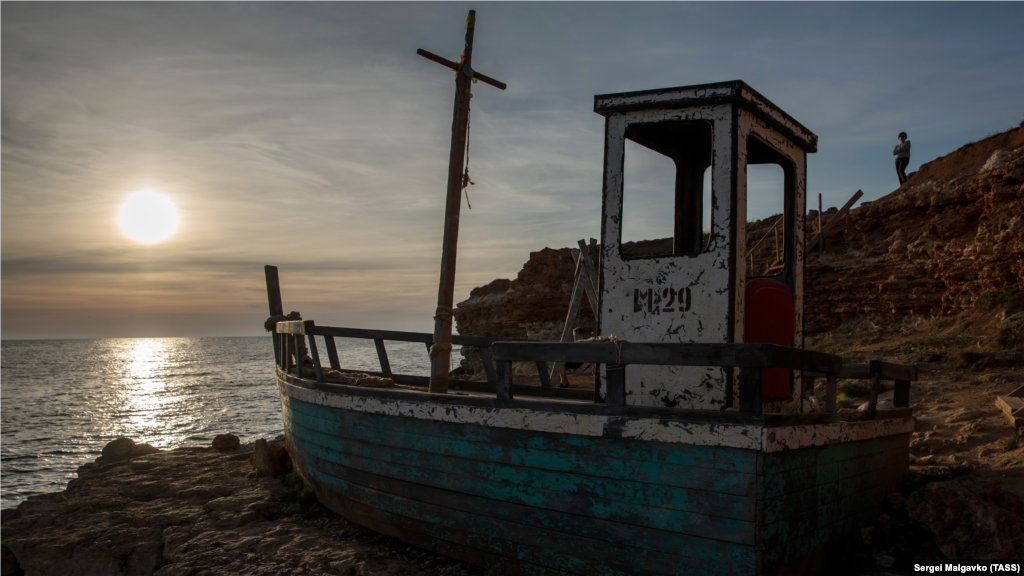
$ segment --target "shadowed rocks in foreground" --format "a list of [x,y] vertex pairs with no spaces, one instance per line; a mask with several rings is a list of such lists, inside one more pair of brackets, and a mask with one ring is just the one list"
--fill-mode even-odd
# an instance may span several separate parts
[[2,576],[145,575],[176,576],[328,574],[345,575],[379,574],[384,575],[481,574],[477,568],[408,546],[396,540],[359,527],[318,505],[295,471],[275,478],[254,471],[253,464],[283,473],[291,467],[283,437],[273,442],[262,441],[259,458],[254,457],[254,444],[244,444],[230,451],[196,446],[166,452],[122,438],[111,443],[96,462],[81,467],[66,491],[32,497],[17,507],[2,511]]

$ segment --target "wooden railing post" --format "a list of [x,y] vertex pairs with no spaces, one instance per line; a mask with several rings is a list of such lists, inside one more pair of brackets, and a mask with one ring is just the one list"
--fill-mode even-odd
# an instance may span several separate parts
[[[324,382],[317,345],[315,339],[315,324],[313,320],[306,320],[304,323],[304,327],[309,343],[309,347],[314,366],[314,369],[317,382],[321,384]],[[301,374],[301,367],[300,369],[300,376]]]
[[762,369],[741,367],[739,370],[739,399],[740,411],[755,416],[760,416],[762,412]]
[[496,370],[496,394],[498,399],[502,399],[509,400],[513,399],[512,378],[512,361],[498,361],[495,366]]
[[870,374],[872,378],[868,407],[866,411],[866,419],[870,420],[874,420],[876,415],[877,401],[880,390],[881,379],[882,379],[883,366],[881,361],[870,361]]
[[551,379],[548,373],[547,363],[542,361],[537,361],[536,364],[541,385],[544,387],[551,387],[552,383]]
[[325,336],[325,343],[327,350],[330,364],[332,369],[337,370],[341,370],[340,361],[337,350],[335,341],[333,336]]
[[[283,307],[279,282],[278,270],[276,266],[265,265],[265,274],[268,298],[269,310],[270,316],[283,316]],[[280,366],[280,359],[278,345],[279,339],[275,328],[271,333],[276,363]]]
[[374,339],[376,349],[382,373],[387,377],[391,377],[392,372],[383,339]]
[[827,375],[826,394],[826,412],[835,414],[837,406],[837,374],[830,373]]
[[605,365],[606,383],[606,390],[605,401],[606,405],[620,407],[625,405],[625,364],[612,364],[610,363]]
[[895,380],[894,387],[894,392],[893,403],[896,408],[910,408],[910,381],[906,380]]
[[489,383],[495,384],[497,380],[490,351],[487,347],[477,347],[481,357],[485,374]]

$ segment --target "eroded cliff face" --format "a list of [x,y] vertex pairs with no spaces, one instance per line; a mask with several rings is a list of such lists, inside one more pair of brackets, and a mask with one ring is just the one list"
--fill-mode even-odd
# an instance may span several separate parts
[[[935,317],[953,315],[973,305],[983,293],[994,291],[1024,290],[1024,122],[1022,126],[971,144],[922,166],[903,187],[884,197],[850,211],[850,217],[832,231],[825,251],[815,250],[807,256],[805,272],[805,333],[812,334],[841,328],[855,330],[910,326]],[[569,248],[534,251],[515,280],[498,280],[472,291],[469,299],[458,304],[455,315],[459,334],[558,340],[567,312],[575,269]],[[751,246],[768,233],[777,216],[749,223],[748,241]],[[755,261],[761,272],[775,260],[774,237],[759,248]],[[662,252],[671,239],[644,241],[628,248],[637,254]],[[593,324],[594,314],[585,298],[580,319]],[[815,211],[807,217],[808,241],[814,235],[817,216]],[[837,212],[834,207],[821,215],[824,223]]]
[[807,333],[830,331],[844,326],[852,329],[912,325],[931,318],[955,314],[973,305],[984,292],[1024,290],[1024,126],[963,147],[951,154],[924,165],[903,187],[883,198],[851,210],[851,228],[840,234],[842,244],[808,255],[805,276],[805,329]]

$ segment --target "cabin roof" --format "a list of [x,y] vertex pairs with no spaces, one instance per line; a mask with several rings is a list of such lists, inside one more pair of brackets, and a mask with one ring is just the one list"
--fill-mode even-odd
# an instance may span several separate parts
[[754,90],[741,80],[725,82],[610,94],[594,95],[594,111],[604,116],[617,112],[654,109],[682,109],[703,105],[735,102],[788,137],[807,152],[812,153],[817,152],[817,136],[776,105]]

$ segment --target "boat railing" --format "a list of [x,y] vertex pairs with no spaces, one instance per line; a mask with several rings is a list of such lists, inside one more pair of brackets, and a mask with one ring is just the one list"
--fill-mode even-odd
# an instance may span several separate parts
[[[312,320],[278,322],[275,329],[275,356],[278,366],[286,372],[294,368],[293,355],[299,347],[299,339],[306,339],[318,383],[324,383],[319,347],[314,336],[323,337],[330,367],[340,372],[354,373],[359,372],[389,378],[399,384],[426,387],[429,383],[429,377],[394,373],[390,364],[385,341],[423,343],[428,354],[433,342],[433,335],[428,333],[340,327],[319,326]],[[520,340],[503,337],[487,337],[452,335],[452,344],[476,347],[481,355],[486,382],[452,379],[452,385],[460,390],[486,392],[495,392],[498,381],[490,348],[497,342],[516,342]],[[381,372],[342,369],[335,338],[350,338],[374,341]],[[545,362],[536,361],[536,365],[540,378],[541,386],[516,386],[521,392],[535,396],[581,400],[589,400],[593,397],[591,390],[552,387]]]
[[[511,400],[518,395],[573,400],[588,400],[611,407],[625,407],[625,369],[627,365],[648,365],[716,367],[736,370],[735,389],[730,386],[729,397],[738,394],[739,413],[758,418],[763,413],[761,377],[763,368],[776,368],[800,371],[800,383],[805,387],[817,378],[826,379],[824,406],[824,415],[837,415],[837,383],[839,378],[871,380],[868,409],[852,414],[853,419],[869,420],[909,416],[909,385],[918,378],[916,367],[878,361],[844,366],[840,356],[820,352],[761,343],[690,344],[627,342],[584,342],[568,343],[513,340],[506,337],[452,336],[453,344],[478,347],[487,382],[452,379],[452,387],[458,390],[494,393],[498,400]],[[293,358],[307,340],[317,383],[325,382],[316,336],[323,337],[330,367],[340,372],[363,372],[392,379],[398,384],[428,387],[429,377],[393,373],[384,341],[423,343],[428,354],[433,341],[433,334],[398,331],[319,326],[312,320],[279,322],[275,329],[275,355],[279,368],[288,373],[295,367]],[[604,368],[604,385],[593,390],[552,387],[546,368],[548,362],[590,363]],[[381,372],[342,369],[335,338],[374,340]],[[513,362],[534,362],[541,379],[541,387],[513,384]],[[883,380],[894,381],[894,410],[876,411]],[[812,416],[806,413],[791,416]]]
[[625,406],[625,369],[627,365],[688,366],[738,368],[738,402],[740,412],[753,416],[762,415],[762,369],[777,368],[823,373],[827,379],[825,412],[836,413],[836,382],[842,367],[842,358],[831,354],[761,343],[682,344],[676,343],[612,342],[547,343],[530,342],[499,342],[494,345],[494,358],[497,363],[498,398],[513,398],[511,367],[512,361],[573,362],[601,364],[605,365],[604,392],[603,398],[594,398],[612,406]]
[[[873,420],[883,415],[877,409],[883,381],[893,381],[893,403],[895,410],[884,411],[884,417],[910,417],[910,383],[918,380],[918,370],[916,366],[903,365],[876,360],[865,363],[843,365],[839,374],[839,379],[852,380],[870,380],[868,407],[858,416],[850,414],[858,419]],[[802,377],[813,386],[813,381],[818,378],[827,377],[825,373],[818,371],[804,371]]]

